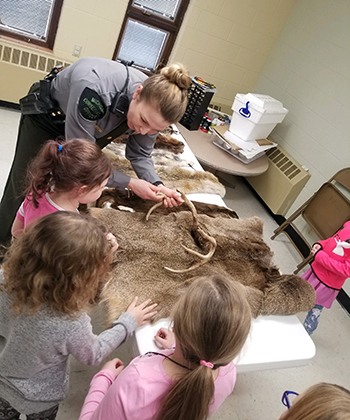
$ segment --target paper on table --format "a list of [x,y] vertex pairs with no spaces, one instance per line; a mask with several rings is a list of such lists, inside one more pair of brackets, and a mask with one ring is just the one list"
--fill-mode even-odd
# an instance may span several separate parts
[[259,145],[257,141],[253,140],[249,141],[245,141],[241,139],[237,136],[228,130],[224,133],[224,138],[234,144],[238,146],[242,149],[248,152],[252,152],[259,153],[261,152],[277,146],[277,144],[268,140],[264,140],[270,144],[263,145]]
[[265,152],[259,152],[253,151],[255,152],[249,152],[242,149],[235,149],[230,146],[227,140],[223,139],[222,137],[216,136],[216,138],[213,142],[213,144],[217,146],[223,150],[239,160],[244,163],[247,164],[257,159],[265,154]]

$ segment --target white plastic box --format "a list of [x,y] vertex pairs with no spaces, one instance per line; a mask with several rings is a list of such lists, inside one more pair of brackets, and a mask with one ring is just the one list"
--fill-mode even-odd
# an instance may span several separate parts
[[288,112],[281,102],[267,95],[249,93],[247,94],[237,94],[234,101],[232,108],[234,112],[232,118],[230,125],[230,131],[242,139],[247,141],[267,138],[276,125],[278,123],[282,122]]

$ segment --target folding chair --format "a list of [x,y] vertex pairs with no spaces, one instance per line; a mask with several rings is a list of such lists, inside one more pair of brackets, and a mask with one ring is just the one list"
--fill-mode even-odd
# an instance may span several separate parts
[[308,246],[311,252],[311,246],[293,222],[301,215],[307,223],[314,231],[321,240],[326,239],[336,233],[346,221],[350,220],[350,168],[344,168],[336,173],[330,180],[325,183],[283,223],[274,231],[273,239],[282,232],[286,234],[300,254],[303,258],[302,262],[298,264],[294,274],[298,273],[303,267],[311,261],[313,257],[310,253],[305,259],[296,244],[286,230],[287,226],[291,226]]

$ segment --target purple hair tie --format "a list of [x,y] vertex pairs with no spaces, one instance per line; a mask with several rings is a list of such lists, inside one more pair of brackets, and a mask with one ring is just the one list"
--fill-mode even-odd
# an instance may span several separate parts
[[200,360],[200,365],[203,366],[207,367],[211,369],[215,368],[214,367],[214,366],[211,362],[207,362],[204,360]]
[[62,144],[61,144],[58,146],[57,153],[60,153],[61,152],[63,148]]

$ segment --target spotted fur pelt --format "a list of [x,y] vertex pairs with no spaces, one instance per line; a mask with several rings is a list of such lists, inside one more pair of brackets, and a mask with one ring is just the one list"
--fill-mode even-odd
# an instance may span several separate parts
[[[226,192],[224,187],[215,175],[207,171],[197,171],[192,168],[193,162],[189,162],[176,153],[159,148],[153,151],[152,156],[154,163],[155,170],[166,186],[172,189],[178,188],[186,194],[195,193],[200,193],[217,194],[221,197],[224,197]],[[132,177],[137,177],[129,161],[125,157],[125,143],[112,143],[102,150],[108,155],[115,169]]]
[[[174,132],[170,125],[168,128],[158,134],[155,142],[154,149],[160,149],[167,150],[171,152],[176,154],[180,154],[184,152],[184,143],[178,140],[171,136]],[[124,134],[115,139],[109,144],[117,143],[121,143],[125,144],[129,136],[130,135]]]
[[[124,197],[114,197],[113,209],[91,208],[92,214],[104,222],[108,228],[118,238],[119,248],[116,254],[112,277],[101,294],[107,308],[108,322],[113,321],[127,306],[136,294],[141,301],[148,298],[159,304],[157,319],[168,316],[174,303],[194,278],[211,273],[220,273],[243,284],[254,318],[260,314],[292,314],[302,311],[307,311],[315,304],[315,292],[311,285],[297,275],[281,275],[273,260],[273,254],[263,239],[263,223],[260,218],[254,217],[240,220],[234,211],[223,207],[199,203],[194,203],[197,209],[199,223],[217,242],[217,248],[211,260],[193,272],[182,274],[171,273],[164,268],[165,266],[176,269],[186,268],[198,261],[198,257],[188,253],[182,246],[183,245],[203,254],[207,253],[207,245],[195,239],[192,214],[184,205],[175,209],[157,208],[146,223],[145,217],[146,211],[155,203],[142,200],[135,196],[129,200]],[[122,209],[133,209],[133,212],[117,210]],[[106,201],[104,197],[100,202]]]

